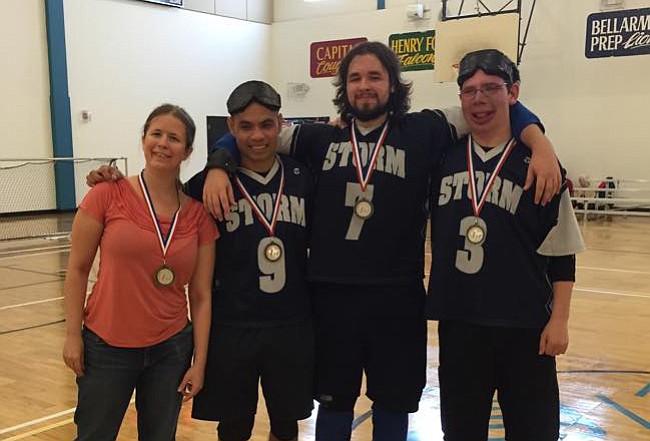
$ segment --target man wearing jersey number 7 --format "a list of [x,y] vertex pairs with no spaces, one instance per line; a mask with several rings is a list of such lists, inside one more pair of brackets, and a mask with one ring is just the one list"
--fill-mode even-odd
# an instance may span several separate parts
[[[426,321],[424,315],[425,291],[423,285],[424,245],[430,179],[439,161],[443,148],[454,140],[457,128],[465,127],[464,122],[437,111],[409,113],[411,85],[401,77],[399,61],[393,52],[383,43],[367,42],[354,47],[343,59],[336,82],[337,89],[335,102],[348,128],[319,125],[301,125],[282,132],[279,148],[309,165],[316,177],[308,277],[313,284],[313,308],[316,345],[316,398],[319,402],[316,436],[319,441],[350,440],[354,405],[360,393],[363,373],[367,379],[367,395],[373,402],[373,440],[378,441],[406,440],[409,412],[416,412],[426,378]],[[204,204],[218,218],[231,201],[229,183],[224,169],[209,170],[204,189]],[[517,130],[530,142],[545,140],[535,123],[537,119],[518,104],[515,114]],[[231,141],[211,155],[209,165],[232,171],[233,158],[238,152]],[[538,150],[545,152],[547,169],[558,167],[551,148],[546,145]],[[555,191],[555,184],[547,182],[548,199]]]
[[496,49],[487,49],[469,53],[461,60],[458,79],[462,109],[471,132],[447,151],[436,175],[432,200],[432,264],[427,305],[427,317],[439,320],[441,413],[445,441],[472,441],[487,438],[493,395],[497,391],[508,441],[556,441],[559,436],[559,401],[554,357],[565,352],[568,344],[568,321],[572,287],[575,276],[575,253],[582,251],[584,247],[566,188],[543,207],[534,204],[533,195],[523,189],[531,153],[526,144],[515,139],[510,122],[510,105],[516,101],[519,93],[519,73],[516,65]]

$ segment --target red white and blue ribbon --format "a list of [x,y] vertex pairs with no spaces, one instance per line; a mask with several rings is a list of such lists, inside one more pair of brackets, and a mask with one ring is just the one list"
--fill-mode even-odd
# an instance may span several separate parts
[[284,170],[282,162],[277,156],[275,160],[279,163],[280,169],[280,182],[270,222],[266,217],[259,206],[251,196],[243,184],[237,176],[236,178],[236,182],[240,190],[253,210],[256,216],[268,231],[271,238],[275,235],[275,228],[277,223],[284,187]]
[[160,223],[156,214],[144,177],[144,169],[139,176],[139,183],[149,210],[150,215],[154,225],[163,257],[163,261],[165,261],[167,252],[171,243],[172,238],[174,234],[180,210],[180,199],[179,201],[179,205],[172,218],[169,231],[166,237],[163,234]]
[[365,176],[363,175],[363,171],[360,159],[360,155],[355,130],[355,121],[353,120],[351,124],[351,139],[352,151],[355,163],[357,173],[357,177],[360,184],[362,192],[364,191],[368,183],[375,168],[379,153],[387,135],[389,122],[387,120],[386,122],[370,158],[367,171]]
[[469,178],[470,200],[471,198],[473,212],[475,217],[478,217],[486,201],[490,191],[495,182],[498,175],[513,148],[516,143],[515,139],[511,138],[508,142],[495,168],[486,184],[480,197],[477,196],[476,181],[473,163],[473,157],[472,153],[473,141],[471,135],[468,136],[467,149],[467,159]]

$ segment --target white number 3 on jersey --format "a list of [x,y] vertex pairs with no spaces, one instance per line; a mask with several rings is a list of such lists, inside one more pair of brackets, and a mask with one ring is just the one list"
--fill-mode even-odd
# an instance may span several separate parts
[[[459,233],[465,239],[463,249],[457,251],[456,256],[456,268],[461,271],[467,274],[475,274],[481,270],[484,260],[484,250],[482,246],[487,236],[487,227],[483,219],[472,216],[461,219]],[[481,238],[480,243],[476,243],[476,240],[472,241],[468,238],[468,232],[474,227],[479,227],[483,234]]]

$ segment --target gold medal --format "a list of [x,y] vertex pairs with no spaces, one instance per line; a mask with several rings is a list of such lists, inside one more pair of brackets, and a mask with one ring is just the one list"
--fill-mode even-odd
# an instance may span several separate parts
[[373,215],[374,211],[374,207],[372,203],[365,199],[360,199],[355,203],[354,210],[355,215],[364,220],[369,218]]
[[281,240],[275,237],[275,229],[278,221],[280,209],[284,188],[284,167],[279,157],[276,157],[276,162],[271,170],[274,172],[276,163],[280,170],[280,181],[273,209],[272,217],[269,221],[258,204],[251,196],[246,188],[237,176],[235,181],[241,192],[251,207],[256,216],[269,233],[269,237],[263,238],[260,242],[258,250],[258,259],[264,258],[269,262],[277,262],[283,257],[283,249]]
[[467,229],[466,236],[470,243],[474,244],[478,244],[482,243],[485,237],[485,232],[483,228],[476,223]]
[[473,146],[474,142],[470,134],[467,141],[467,163],[469,182],[469,192],[474,218],[474,224],[467,228],[465,236],[469,242],[476,245],[481,244],[485,240],[487,229],[486,222],[480,218],[480,214],[490,192],[499,174],[516,142],[513,137],[506,143],[500,158],[484,187],[482,193],[479,198],[476,186],[477,181],[473,163]]
[[170,267],[164,264],[155,271],[154,279],[157,285],[165,287],[172,285],[175,279],[175,275],[173,271]]
[[356,124],[353,119],[351,126],[350,140],[353,157],[353,163],[356,169],[357,179],[359,183],[362,195],[355,203],[353,209],[354,215],[363,220],[369,219],[374,214],[374,207],[371,201],[373,194],[372,189],[366,193],[373,171],[375,170],[377,161],[388,133],[388,121],[385,122],[376,144],[368,161],[367,170],[364,172],[355,129]]
[[144,169],[139,176],[139,182],[150,213],[157,236],[162,254],[163,259],[163,263],[154,273],[154,283],[159,286],[164,287],[169,287],[174,283],[175,277],[174,271],[165,263],[166,256],[178,223],[179,214],[181,207],[180,197],[177,191],[178,203],[178,207],[173,215],[169,231],[166,237],[164,236],[151,199],[149,193],[144,177]]
[[264,255],[267,260],[271,262],[275,262],[279,260],[282,256],[282,249],[278,243],[270,242],[264,249]]

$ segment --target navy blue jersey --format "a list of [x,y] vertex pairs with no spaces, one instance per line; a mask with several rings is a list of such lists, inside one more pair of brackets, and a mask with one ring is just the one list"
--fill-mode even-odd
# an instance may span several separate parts
[[[430,177],[440,159],[444,147],[455,137],[453,129],[440,112],[409,113],[397,123],[391,120],[385,141],[379,153],[375,169],[363,195],[353,160],[350,129],[317,124],[302,125],[295,130],[291,148],[293,157],[309,164],[316,178],[309,270],[309,278],[314,281],[353,284],[378,284],[420,280],[423,276],[424,250]],[[367,171],[368,161],[380,136],[383,125],[365,134],[356,132],[363,169]],[[372,204],[374,212],[368,219],[354,215],[354,204],[359,199],[366,199]]]
[[[532,152],[521,143],[515,145],[499,174],[480,213],[480,222],[485,234],[482,243],[471,243],[468,230],[478,222],[473,214],[470,198],[465,138],[447,152],[434,183],[432,194],[432,263],[427,303],[427,316],[436,319],[458,319],[482,325],[525,327],[543,327],[550,316],[550,305],[552,298],[552,286],[547,277],[549,258],[539,254],[538,250],[558,221],[560,196],[556,196],[550,203],[544,206],[534,204],[534,190],[522,191]],[[500,158],[502,149],[496,148],[486,152],[475,146],[472,150],[477,189],[479,197]]]
[[[310,313],[309,293],[306,280],[307,265],[309,201],[313,187],[313,178],[308,169],[289,158],[280,156],[284,169],[285,183],[275,233],[275,243],[281,247],[281,257],[273,262],[265,257],[264,252],[271,241],[268,231],[259,219],[233,179],[233,188],[237,202],[230,212],[229,219],[217,223],[221,235],[217,242],[213,294],[213,319],[214,323],[238,326],[266,326],[300,321],[309,319]],[[265,215],[267,220],[271,221],[280,181],[280,163],[276,162],[266,177],[240,167],[237,176]],[[201,198],[204,177],[203,172],[193,178],[188,185],[190,193],[195,197]]]

